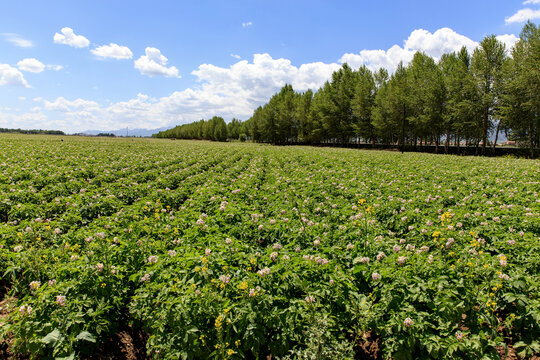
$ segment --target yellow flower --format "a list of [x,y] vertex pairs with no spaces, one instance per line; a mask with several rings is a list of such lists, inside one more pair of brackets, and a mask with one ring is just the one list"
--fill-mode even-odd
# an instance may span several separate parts
[[362,198],[363,199],[360,199],[358,203],[361,205],[367,202],[366,201],[366,200]]
[[231,309],[227,308],[222,311],[226,314],[230,311],[230,310]]
[[240,340],[236,340],[235,342],[235,346],[238,346],[236,347],[240,346],[241,342]]
[[251,258],[250,262],[252,263],[250,264],[254,264],[252,265],[256,264],[256,258]]
[[222,315],[219,315],[215,320],[215,328],[221,328],[223,319]]
[[234,350],[230,349],[227,351],[228,356],[231,356],[235,353]]
[[439,237],[441,233],[440,231],[434,231],[432,235],[432,237]]
[[238,286],[238,289],[243,290],[247,289],[248,287],[248,283],[245,281],[241,282]]

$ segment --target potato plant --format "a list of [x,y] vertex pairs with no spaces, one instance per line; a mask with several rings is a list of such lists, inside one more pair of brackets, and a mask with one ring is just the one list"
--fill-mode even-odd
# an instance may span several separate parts
[[275,147],[241,143],[233,144],[147,139],[108,139],[5,135],[0,138],[0,270],[2,284],[16,300],[15,309],[1,323],[0,336],[11,339],[12,351],[35,358],[83,358],[128,324],[148,334],[147,351],[151,359],[254,359],[275,358],[352,359],[360,355],[368,338],[379,343],[380,357],[396,359],[496,359],[510,346],[522,359],[540,353],[540,302],[539,298],[540,240],[540,163],[536,160],[467,157],[307,147]]

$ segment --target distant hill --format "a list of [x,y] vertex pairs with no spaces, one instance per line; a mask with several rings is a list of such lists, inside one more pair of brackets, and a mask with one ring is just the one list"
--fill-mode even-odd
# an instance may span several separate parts
[[116,136],[150,137],[154,134],[168,129],[169,128],[165,127],[154,129],[129,129],[125,128],[111,131],[107,130],[89,130],[82,132],[82,134],[91,135],[97,135],[103,133],[113,134]]

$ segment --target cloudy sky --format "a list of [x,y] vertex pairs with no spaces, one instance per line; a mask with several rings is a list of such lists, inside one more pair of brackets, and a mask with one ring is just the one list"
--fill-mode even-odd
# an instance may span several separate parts
[[167,127],[217,115],[223,116],[227,121],[234,117],[245,119],[285,83],[291,83],[296,90],[318,89],[344,61],[355,67],[365,64],[372,69],[384,67],[392,71],[400,60],[409,61],[418,49],[438,59],[442,53],[457,50],[464,45],[472,50],[485,35],[495,34],[510,47],[517,39],[524,23],[529,19],[536,23],[540,20],[540,0],[415,1],[250,0],[150,1],[75,1],[58,0],[54,1],[5,1],[0,12],[0,127],[58,129],[73,133],[90,129],[106,130]]

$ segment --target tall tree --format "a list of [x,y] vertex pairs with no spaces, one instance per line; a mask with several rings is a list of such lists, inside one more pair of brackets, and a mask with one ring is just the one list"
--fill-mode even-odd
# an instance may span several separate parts
[[479,91],[481,95],[482,117],[483,121],[482,126],[482,154],[485,154],[488,132],[492,124],[492,119],[497,101],[498,96],[501,90],[502,77],[503,73],[503,65],[506,58],[505,44],[497,40],[494,34],[484,38],[478,47],[474,50],[471,64],[473,73],[477,82]]
[[511,129],[511,137],[519,142],[527,143],[530,150],[530,155],[534,158],[535,149],[540,143],[540,33],[540,27],[528,21],[521,32],[520,39],[515,45],[512,52],[512,58],[508,64],[506,74],[508,78],[501,101],[501,110],[504,120]]
[[458,53],[444,54],[441,58],[439,65],[442,71],[446,90],[445,97],[445,105],[443,115],[443,122],[445,129],[452,131],[459,151],[461,139],[465,138],[469,138],[477,134],[476,129],[483,124],[477,120],[481,118],[481,113],[478,112],[480,100],[478,90],[474,79],[470,70],[470,56],[466,48],[462,47]]
[[301,94],[299,99],[298,99],[296,111],[296,116],[299,122],[298,139],[301,142],[307,143],[311,143],[313,139],[312,140],[313,123],[311,120],[310,111],[311,113],[311,106],[313,99],[313,91],[308,89],[305,93]]
[[382,136],[393,142],[396,137],[399,148],[403,148],[408,130],[408,124],[407,119],[410,107],[409,100],[409,93],[410,91],[408,69],[400,62],[396,70],[392,75],[386,84],[379,89],[376,96],[373,123],[379,132],[385,132],[386,134]]
[[375,79],[372,72],[364,65],[357,70],[357,80],[354,97],[351,102],[352,112],[356,119],[356,123],[354,125],[354,129],[358,137],[369,140],[374,146],[375,142],[375,135],[374,128],[372,124],[372,112],[374,104],[376,89]]
[[332,78],[331,82],[327,82],[321,90],[322,92],[320,99],[319,116],[321,117],[324,129],[330,139],[334,139],[342,143],[347,143],[354,135],[354,128],[355,118],[352,112],[351,103],[355,93],[357,74],[347,64],[343,64],[342,68],[332,74]]
[[[442,119],[446,88],[443,79],[442,72],[431,57],[421,52],[416,52],[408,68],[409,88],[408,94],[409,98],[410,109],[408,120],[412,128],[415,144],[418,137],[424,138],[430,136],[435,139],[436,151],[438,152],[439,141],[443,127]],[[446,135],[448,139],[450,135],[449,128]]]

